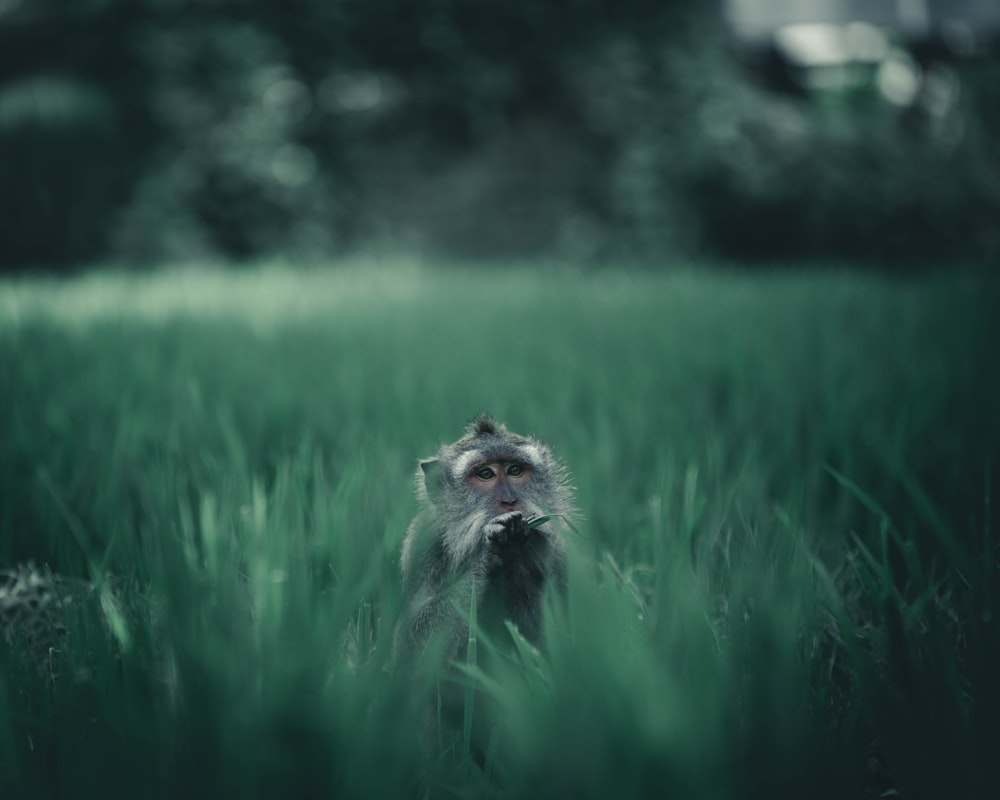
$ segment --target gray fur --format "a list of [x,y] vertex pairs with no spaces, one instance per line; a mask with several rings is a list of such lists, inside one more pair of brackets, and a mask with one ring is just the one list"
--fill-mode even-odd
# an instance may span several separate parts
[[[421,460],[415,479],[419,509],[406,534],[400,557],[406,606],[394,637],[397,657],[420,658],[436,635],[443,637],[444,657],[453,658],[464,652],[468,615],[474,592],[481,627],[493,621],[494,630],[505,618],[513,621],[527,638],[537,642],[541,634],[543,594],[549,584],[565,585],[565,518],[573,518],[574,508],[568,473],[545,444],[534,438],[512,433],[491,417],[482,413],[468,426],[460,440],[440,447],[434,458]],[[531,466],[531,481],[518,489],[521,511],[494,516],[484,505],[483,497],[467,484],[465,473],[473,464],[494,460],[520,461]],[[560,515],[534,530],[527,529],[525,519],[540,514]]]

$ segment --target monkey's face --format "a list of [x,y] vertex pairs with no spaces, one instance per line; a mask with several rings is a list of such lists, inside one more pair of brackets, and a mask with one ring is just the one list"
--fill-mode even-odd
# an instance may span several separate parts
[[[489,417],[481,417],[453,444],[441,446],[436,456],[420,460],[416,484],[418,498],[422,507],[404,541],[403,564],[413,563],[412,546],[417,537],[414,531],[425,530],[437,535],[444,549],[446,562],[454,568],[463,564],[486,543],[495,544],[502,528],[508,541],[526,538],[527,520],[540,516],[564,518],[573,513],[572,492],[565,470],[543,443],[535,439],[511,433]],[[532,529],[540,535],[532,542],[559,541],[560,524],[558,520]]]
[[482,500],[484,505],[496,516],[512,512],[525,512],[524,494],[529,490],[533,477],[533,471],[530,465],[520,461],[507,460],[477,462],[467,472],[465,478],[467,484]]

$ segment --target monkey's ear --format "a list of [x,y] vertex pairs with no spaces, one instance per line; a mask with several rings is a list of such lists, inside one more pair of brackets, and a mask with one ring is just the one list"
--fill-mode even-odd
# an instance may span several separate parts
[[443,471],[440,462],[438,458],[428,458],[419,460],[419,464],[423,474],[423,479],[424,485],[427,495],[431,502],[436,504],[440,495],[443,481]]

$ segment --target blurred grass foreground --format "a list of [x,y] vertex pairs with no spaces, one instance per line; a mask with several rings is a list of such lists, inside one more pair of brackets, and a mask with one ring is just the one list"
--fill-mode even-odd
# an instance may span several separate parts
[[[824,797],[985,798],[1000,794],[995,732],[1000,713],[996,489],[1000,399],[994,349],[1000,338],[996,281],[942,276],[897,283],[858,273],[771,274],[755,280],[728,271],[573,275],[550,269],[435,271],[422,266],[357,264],[313,273],[266,266],[241,272],[95,273],[63,283],[7,278],[0,288],[0,797]],[[549,441],[572,469],[584,519],[573,542],[567,609],[553,609],[544,651],[519,650],[474,686],[478,742],[460,732],[420,745],[420,712],[452,674],[416,677],[392,669],[389,644],[399,603],[398,548],[413,507],[410,479],[415,463],[482,408]]]

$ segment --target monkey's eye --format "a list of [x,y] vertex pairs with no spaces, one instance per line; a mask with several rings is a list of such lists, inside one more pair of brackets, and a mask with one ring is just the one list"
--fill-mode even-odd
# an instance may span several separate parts
[[475,475],[480,479],[485,481],[495,477],[495,472],[491,467],[485,466],[481,466],[475,470]]
[[524,466],[520,464],[511,464],[506,471],[509,476],[521,476],[524,472]]

